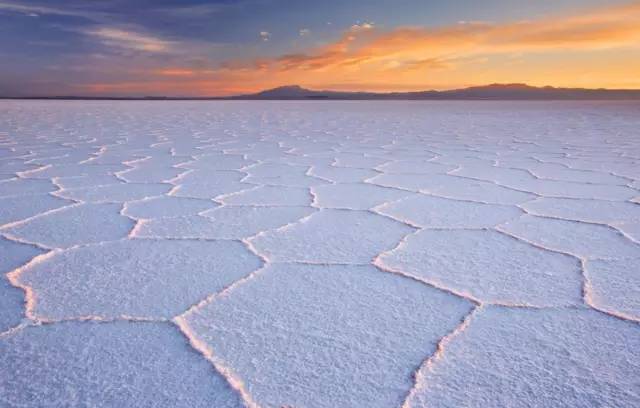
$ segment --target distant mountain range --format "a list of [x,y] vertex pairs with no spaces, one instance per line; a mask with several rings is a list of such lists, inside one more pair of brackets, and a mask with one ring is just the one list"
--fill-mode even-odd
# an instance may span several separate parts
[[640,90],[614,89],[557,88],[548,86],[544,87],[535,87],[524,84],[491,84],[491,85],[471,87],[459,89],[439,91],[433,90],[422,91],[381,93],[373,92],[357,92],[322,90],[310,90],[297,85],[283,86],[252,94],[223,97],[94,97],[70,96],[38,97],[0,97],[0,99],[54,99],[87,100],[640,100]]
[[491,85],[441,91],[431,90],[425,91],[380,93],[366,92],[319,91],[306,89],[296,85],[279,87],[253,94],[237,96],[228,99],[265,100],[305,100],[309,99],[348,100],[594,100],[609,100],[640,99],[640,90],[586,89],[574,88],[535,87],[524,84],[491,84]]

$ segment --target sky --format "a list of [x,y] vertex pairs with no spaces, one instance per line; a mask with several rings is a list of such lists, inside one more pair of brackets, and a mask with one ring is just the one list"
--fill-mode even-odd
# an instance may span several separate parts
[[300,85],[306,88],[379,92],[458,88],[495,83],[525,83],[536,86],[640,89],[640,1],[618,0],[453,0],[443,1],[421,0],[109,0],[0,0],[0,96],[220,96],[253,92],[285,85]]

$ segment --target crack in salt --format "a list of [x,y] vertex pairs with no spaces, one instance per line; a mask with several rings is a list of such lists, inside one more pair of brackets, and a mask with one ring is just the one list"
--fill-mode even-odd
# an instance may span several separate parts
[[474,316],[481,311],[483,305],[477,305],[469,312],[453,330],[441,338],[436,345],[436,349],[434,353],[425,359],[419,367],[414,373],[414,385],[408,393],[401,407],[402,408],[411,408],[411,401],[415,395],[426,387],[426,374],[432,371],[435,364],[440,360],[445,358],[447,345],[463,332],[470,324]]
[[221,359],[217,358],[212,348],[205,342],[201,340],[191,328],[186,320],[182,315],[172,319],[172,322],[186,338],[193,349],[204,357],[213,367],[227,382],[231,388],[239,394],[246,408],[260,408],[246,389],[244,382],[235,374],[233,370],[224,363]]

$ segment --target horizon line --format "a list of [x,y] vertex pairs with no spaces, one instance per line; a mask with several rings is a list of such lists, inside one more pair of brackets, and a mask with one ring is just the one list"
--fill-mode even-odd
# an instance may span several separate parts
[[[310,89],[297,85],[284,85],[249,93],[220,96],[150,95],[129,96],[103,95],[0,95],[0,99],[5,100],[244,100],[258,99],[267,100],[303,100],[342,99],[349,100],[349,95],[355,98],[351,100],[382,100],[386,97],[395,97],[395,100],[445,100],[449,99],[462,100],[525,100],[529,99],[538,100],[554,100],[553,95],[546,95],[537,94],[525,95],[524,92],[534,92],[545,91],[558,93],[556,99],[564,100],[571,99],[570,95],[560,95],[564,92],[601,93],[597,99],[606,99],[604,94],[618,93],[632,94],[634,100],[640,97],[640,88],[606,88],[558,87],[549,85],[541,86],[534,86],[523,83],[492,83],[483,85],[475,85],[462,88],[440,89],[429,89],[410,91],[386,91],[382,92],[357,90]],[[456,94],[470,91],[501,92],[507,91],[522,92],[522,95],[494,95],[476,96]],[[318,94],[327,93],[332,95],[284,95],[278,96],[270,93],[288,90]],[[427,94],[434,96],[440,96],[443,98],[427,98]],[[609,95],[619,100],[622,95]],[[588,95],[575,98],[586,100]],[[422,93],[424,98],[416,99]]]

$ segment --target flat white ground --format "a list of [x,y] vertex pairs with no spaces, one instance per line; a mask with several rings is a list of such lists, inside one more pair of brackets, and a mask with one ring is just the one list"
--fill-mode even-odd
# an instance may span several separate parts
[[384,407],[640,407],[640,103],[609,102],[136,102],[0,101],[0,407]]

